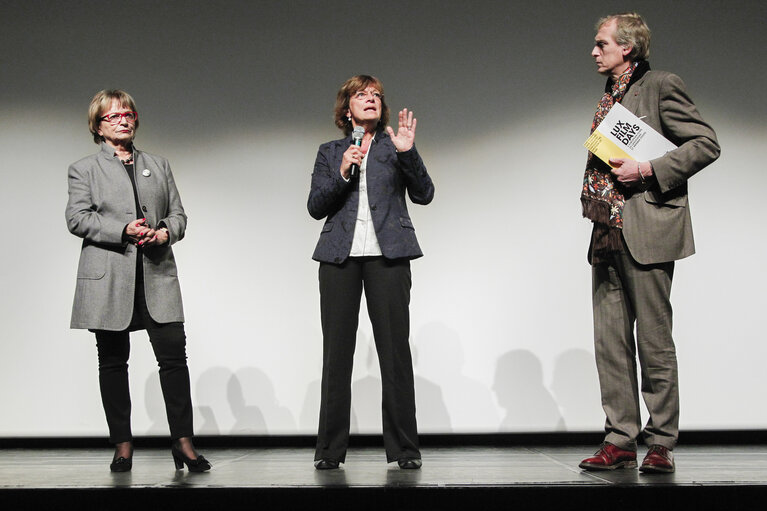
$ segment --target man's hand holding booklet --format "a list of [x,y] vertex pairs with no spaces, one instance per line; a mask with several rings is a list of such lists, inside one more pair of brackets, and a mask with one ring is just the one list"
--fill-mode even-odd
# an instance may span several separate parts
[[657,158],[677,147],[631,112],[619,103],[615,103],[604,119],[584,143],[585,147],[603,161],[609,165],[611,159],[626,158],[641,162]]

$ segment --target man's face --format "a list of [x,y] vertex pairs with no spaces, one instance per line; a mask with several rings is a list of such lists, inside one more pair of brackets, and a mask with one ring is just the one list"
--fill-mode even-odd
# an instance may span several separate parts
[[607,75],[617,78],[621,73],[627,69],[630,63],[627,57],[632,48],[619,45],[615,39],[616,25],[616,21],[613,19],[602,25],[599,29],[595,37],[595,45],[590,54],[595,58],[597,69],[600,74]]

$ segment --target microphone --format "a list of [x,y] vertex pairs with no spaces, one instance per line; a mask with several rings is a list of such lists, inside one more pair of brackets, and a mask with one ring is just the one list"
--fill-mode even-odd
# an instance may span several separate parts
[[[365,132],[364,128],[362,126],[358,126],[353,129],[352,136],[353,144],[359,147],[361,146],[363,137]],[[352,164],[350,171],[350,178],[354,178],[358,176],[360,168],[358,164]]]

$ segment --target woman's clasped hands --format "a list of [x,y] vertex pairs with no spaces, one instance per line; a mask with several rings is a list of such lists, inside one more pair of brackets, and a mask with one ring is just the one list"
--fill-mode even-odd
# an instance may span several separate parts
[[169,236],[166,228],[153,229],[146,223],[146,218],[141,218],[128,223],[125,229],[125,233],[131,243],[137,246],[144,247],[156,245],[162,245],[168,242]]

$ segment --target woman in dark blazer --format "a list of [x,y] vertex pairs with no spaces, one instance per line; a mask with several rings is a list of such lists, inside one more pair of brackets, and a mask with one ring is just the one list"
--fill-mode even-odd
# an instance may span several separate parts
[[[405,201],[406,190],[412,202],[426,205],[433,199],[434,186],[414,145],[416,120],[406,108],[399,112],[397,133],[387,126],[389,115],[381,82],[373,76],[359,75],[348,79],[338,92],[335,108],[335,121],[346,137],[321,145],[315,163],[308,202],[309,213],[316,219],[326,219],[313,258],[320,262],[319,277],[323,339],[323,365],[319,427],[315,458],[316,469],[334,469],[344,462],[349,438],[352,368],[361,296],[363,287],[378,353],[383,389],[383,437],[388,462],[396,461],[403,470],[421,468],[415,411],[414,381],[409,341],[410,260],[422,256]],[[360,146],[355,144],[351,135],[354,130],[362,134]]]
[[89,108],[89,127],[95,143],[99,144],[100,151],[71,165],[68,171],[69,198],[66,210],[66,220],[70,232],[83,239],[71,323],[71,327],[88,329],[95,333],[98,352],[100,389],[112,443],[116,446],[110,469],[115,472],[131,471],[133,447],[130,419],[131,405],[128,382],[129,332],[143,329],[147,332],[156,356],[172,441],[172,454],[177,470],[186,465],[190,471],[204,471],[212,468],[205,458],[197,454],[192,443],[193,429],[189,373],[186,361],[183,307],[175,262],[171,245],[184,237],[187,219],[167,160],[136,149],[132,142],[139,124],[135,103],[130,95],[121,90],[104,90],[94,95]]

